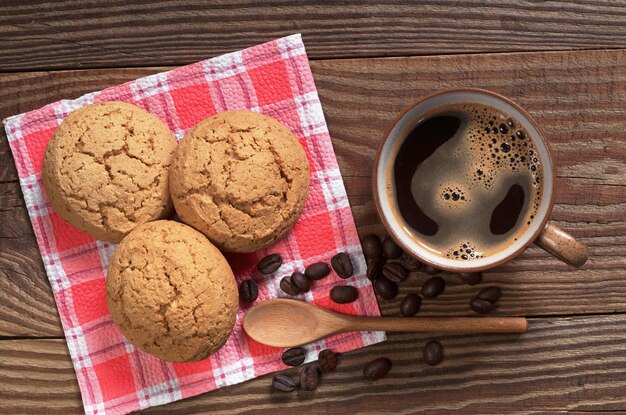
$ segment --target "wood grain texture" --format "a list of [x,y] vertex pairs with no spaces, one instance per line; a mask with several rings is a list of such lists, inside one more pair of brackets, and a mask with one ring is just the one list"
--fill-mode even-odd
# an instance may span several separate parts
[[[529,332],[523,335],[448,335],[435,337],[444,345],[445,360],[434,368],[422,362],[422,346],[433,337],[413,334],[391,334],[387,342],[342,355],[336,371],[323,375],[320,387],[314,392],[281,393],[271,391],[271,375],[164,406],[157,407],[144,411],[153,414],[267,414],[286,413],[313,414],[378,413],[390,410],[396,414],[441,413],[469,413],[492,414],[515,413],[562,413],[619,411],[626,407],[626,396],[623,392],[626,367],[626,315],[531,319]],[[37,340],[0,341],[0,413],[81,413],[79,392],[64,340]],[[361,371],[365,363],[381,355],[392,359],[393,365],[388,377],[370,383],[362,378]],[[285,373],[296,374],[298,367]]]
[[[447,358],[435,368],[422,363],[421,348],[431,335],[390,334],[388,342],[341,355],[338,370],[325,376],[318,391],[283,394],[272,392],[268,376],[144,412],[162,414],[329,413],[428,413],[623,414],[626,409],[626,256],[626,64],[626,3],[607,0],[470,2],[466,1],[287,1],[148,1],[140,0],[25,2],[11,0],[0,3],[0,51],[0,118],[163,70],[163,65],[180,65],[257,44],[280,36],[301,32],[312,59],[497,52],[491,54],[312,61],[312,66],[359,233],[383,232],[372,202],[370,175],[375,150],[388,125],[409,102],[438,89],[457,86],[485,87],[510,96],[526,107],[545,129],[559,167],[554,221],[589,245],[592,258],[582,270],[574,271],[533,246],[513,261],[486,274],[483,284],[470,288],[448,274],[446,292],[437,299],[424,301],[419,315],[475,315],[468,307],[469,300],[481,287],[496,284],[504,290],[494,315],[530,315],[530,332],[524,335],[438,335]],[[0,300],[0,413],[82,413],[80,393],[64,339],[32,339],[32,337],[61,337],[63,333],[24,203],[5,135],[0,138]],[[394,365],[389,376],[376,382],[365,382],[360,375],[364,363],[379,356],[391,357]],[[401,297],[418,289],[427,276],[417,272],[402,284],[398,298],[380,303],[384,315],[398,315]],[[117,69],[45,72],[49,69],[105,68]],[[551,53],[511,53],[507,52],[559,50]],[[568,49],[614,49],[564,52]]]
[[0,5],[0,48],[3,52],[0,71],[61,68],[166,65],[183,64],[239,49],[294,33],[302,32],[311,58],[363,57],[482,52],[557,50],[589,48],[613,48],[626,46],[626,4],[609,0],[561,1],[523,1],[511,0],[479,3],[465,0],[447,1],[427,0],[418,2],[405,0],[361,1],[304,0],[242,1],[190,1],[172,0],[160,2],[141,0],[82,1],[72,0],[54,2],[7,0]]
[[0,413],[7,414],[44,413],[83,413],[80,394],[76,377],[66,345],[63,340],[36,339],[38,340],[8,340],[0,341]]
[[[316,61],[312,66],[357,225],[361,234],[383,231],[372,203],[370,175],[375,150],[388,125],[407,103],[437,89],[455,86],[481,86],[509,95],[526,107],[544,128],[553,149],[558,169],[556,205],[552,216],[557,224],[581,239],[590,247],[590,260],[582,270],[572,270],[536,247],[532,247],[515,260],[486,274],[484,284],[500,285],[504,293],[496,312],[501,315],[553,315],[626,312],[626,255],[626,131],[623,125],[626,112],[626,50],[604,51],[512,54]],[[0,303],[0,336],[62,336],[61,330],[19,188],[5,139],[0,141],[1,190],[0,209],[0,287],[10,292]],[[164,68],[145,68],[0,75],[0,117],[35,108],[53,100],[77,96],[88,91],[117,84]],[[467,287],[450,275],[444,296],[423,303],[422,315],[472,315],[467,302],[481,287]],[[397,300],[380,302],[385,314],[396,315],[403,294],[418,290],[427,275],[419,272],[402,284]]]

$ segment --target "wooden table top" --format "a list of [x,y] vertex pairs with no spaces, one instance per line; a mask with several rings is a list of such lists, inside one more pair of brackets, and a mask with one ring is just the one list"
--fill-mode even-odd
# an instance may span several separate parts
[[[189,63],[297,32],[302,32],[359,233],[383,232],[372,201],[370,177],[375,149],[392,119],[413,100],[438,89],[458,86],[487,88],[511,97],[525,107],[544,128],[558,168],[557,193],[552,219],[589,246],[591,258],[582,269],[574,271],[534,246],[512,262],[486,273],[484,284],[499,285],[504,291],[495,315],[526,315],[530,320],[530,331],[524,335],[439,335],[447,358],[434,368],[422,363],[421,348],[430,335],[390,334],[387,342],[343,355],[338,370],[325,376],[315,393],[270,394],[271,375],[145,411],[164,414],[317,413],[515,413],[623,413],[626,409],[626,3],[613,1],[545,2],[508,0],[480,5],[463,1],[382,2],[274,1],[264,6],[245,1],[120,1],[4,2],[0,6],[0,118],[30,110],[62,98],[70,98],[175,66]],[[0,147],[0,413],[82,413],[81,399],[50,288],[20,190],[12,157],[3,132]],[[467,302],[479,288],[466,286],[451,276],[444,296],[424,303],[421,315],[471,315]],[[363,363],[381,355],[389,357],[395,366],[387,377],[374,383],[361,379]],[[402,295],[417,290],[424,276],[404,282],[397,300],[380,302],[384,315],[396,315]]]

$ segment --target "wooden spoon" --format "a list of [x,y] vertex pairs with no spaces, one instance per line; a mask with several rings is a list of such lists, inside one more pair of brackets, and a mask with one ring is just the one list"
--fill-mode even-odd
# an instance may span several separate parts
[[520,317],[364,317],[344,315],[314,306],[305,302],[291,299],[273,299],[255,305],[246,314],[243,321],[243,328],[249,336],[260,343],[275,347],[294,347],[303,345],[337,333],[356,331],[426,332],[455,333],[523,333],[527,331],[528,326],[527,319]]

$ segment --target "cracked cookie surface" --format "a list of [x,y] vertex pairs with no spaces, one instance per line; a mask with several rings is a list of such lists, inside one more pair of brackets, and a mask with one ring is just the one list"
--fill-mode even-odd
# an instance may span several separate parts
[[235,322],[238,305],[238,290],[232,270],[220,251],[199,232],[188,226],[174,221],[161,220],[137,226],[118,246],[109,263],[107,283],[107,304],[112,318],[126,338],[137,347],[164,360],[183,362],[202,360],[221,348],[229,337]]
[[155,116],[131,104],[120,102],[107,102],[89,105],[72,112],[57,129],[47,146],[44,157],[42,178],[48,199],[60,216],[80,230],[100,240],[118,242],[137,225],[167,216],[173,207],[169,196],[168,171],[172,155],[176,146],[176,141],[168,127]]
[[174,155],[170,172],[170,188],[175,208],[181,219],[203,233],[222,250],[234,252],[253,252],[274,243],[290,230],[298,218],[305,204],[309,186],[309,164],[303,148],[291,131],[284,125],[272,118],[250,111],[230,111],[218,114],[199,123],[183,138]]

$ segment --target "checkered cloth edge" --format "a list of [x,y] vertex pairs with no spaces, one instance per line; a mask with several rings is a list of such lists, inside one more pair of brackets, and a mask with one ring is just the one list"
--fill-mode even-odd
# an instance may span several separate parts
[[[365,275],[365,265],[357,233],[304,47],[300,35],[293,35],[250,48],[143,78],[71,100],[62,100],[33,111],[7,118],[4,124],[17,169],[23,194],[57,306],[87,414],[121,414],[170,402],[247,380],[286,367],[280,360],[282,350],[260,345],[247,336],[241,326],[242,318],[249,305],[241,303],[234,331],[223,348],[206,360],[193,363],[173,363],[162,361],[135,348],[125,340],[110,319],[105,300],[106,267],[115,248],[114,244],[95,240],[64,222],[51,207],[42,188],[41,175],[43,155],[47,143],[58,126],[71,111],[91,103],[116,100],[130,102],[156,115],[167,124],[179,140],[197,122],[216,113],[237,109],[247,109],[271,116],[286,124],[295,134],[306,151],[311,169],[311,184],[308,199],[301,217],[289,235],[268,249],[251,254],[226,255],[237,279],[253,278],[259,282],[259,301],[284,296],[279,287],[280,278],[317,261],[327,261],[337,252],[348,252],[352,257],[355,270],[354,276],[344,282],[335,275],[314,283],[313,290],[297,297],[309,302],[344,313],[364,315],[379,315],[376,299]],[[382,331],[339,335],[307,346],[307,361],[314,360],[324,347],[344,352],[385,340]],[[329,298],[329,289],[336,284],[350,284],[359,288],[358,302],[342,305],[334,304]],[[275,274],[264,276],[255,271],[257,259],[271,252],[280,253],[284,259],[283,266]]]

